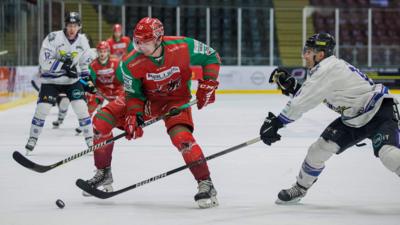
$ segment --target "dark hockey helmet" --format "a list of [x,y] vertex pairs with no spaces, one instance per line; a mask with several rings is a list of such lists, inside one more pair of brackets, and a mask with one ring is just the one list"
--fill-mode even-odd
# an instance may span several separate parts
[[77,12],[70,12],[66,14],[64,22],[65,22],[65,26],[66,25],[69,23],[76,23],[80,26],[81,25],[81,21],[80,14]]
[[336,43],[333,37],[333,36],[328,33],[319,33],[313,35],[306,40],[305,45],[303,49],[303,54],[307,49],[311,48],[316,50],[317,51],[324,51],[325,53],[325,57],[329,57],[329,56],[333,55],[334,50]]

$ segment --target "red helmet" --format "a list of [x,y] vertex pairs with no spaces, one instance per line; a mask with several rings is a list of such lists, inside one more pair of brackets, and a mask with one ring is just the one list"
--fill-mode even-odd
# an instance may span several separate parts
[[160,20],[159,20],[155,18],[145,17],[140,20],[137,24],[134,30],[133,34],[133,38],[137,41],[143,42],[147,42],[152,40],[156,40],[164,35],[164,29],[163,25]]
[[122,32],[122,28],[121,24],[114,24],[113,28],[113,32]]
[[106,49],[109,51],[110,51],[110,46],[107,41],[102,41],[100,42],[99,42],[96,48],[97,50]]

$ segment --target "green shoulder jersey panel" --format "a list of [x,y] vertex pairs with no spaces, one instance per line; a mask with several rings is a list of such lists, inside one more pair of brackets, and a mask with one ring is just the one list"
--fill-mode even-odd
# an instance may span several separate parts
[[122,80],[126,94],[127,98],[137,98],[143,101],[147,100],[146,99],[145,95],[143,93],[142,88],[142,84],[141,80],[134,77],[132,73],[128,69],[126,65],[131,61],[129,57],[129,59],[125,61],[126,62],[121,61],[116,72],[118,80]]
[[196,65],[205,66],[209,64],[221,64],[219,57],[214,49],[201,42],[191,38],[185,37],[183,41],[188,44],[189,53],[190,57],[190,64],[192,65]]
[[96,82],[97,76],[95,72],[91,66],[90,64],[89,66],[89,71],[91,79],[94,85],[96,85]]
[[134,50],[134,48],[133,41],[131,41],[128,46],[127,51],[127,53],[132,52],[130,51]]

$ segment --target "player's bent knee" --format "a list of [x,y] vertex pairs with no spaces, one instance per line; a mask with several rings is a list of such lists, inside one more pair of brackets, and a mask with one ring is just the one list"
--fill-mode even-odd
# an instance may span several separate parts
[[309,149],[306,157],[306,161],[313,166],[322,167],[325,161],[329,159],[333,154],[337,152],[340,148],[337,144],[331,141],[327,141],[324,139],[320,137],[317,141],[312,144]]
[[113,126],[105,121],[101,119],[100,118],[95,116],[93,119],[93,128],[96,136],[96,134],[106,135],[110,134],[113,128]]
[[88,108],[85,101],[81,99],[77,100],[71,101],[71,105],[74,111],[78,117],[79,118],[84,118],[89,117]]
[[52,107],[52,105],[48,103],[39,103],[37,106],[35,114],[35,118],[36,117],[40,119],[45,119],[49,113]]
[[385,145],[383,146],[382,146],[379,152],[379,158],[386,168],[400,176],[400,149],[394,146],[390,145]]
[[191,149],[194,144],[196,143],[194,138],[190,132],[186,131],[181,131],[172,136],[171,135],[171,140],[174,146],[178,148],[178,150],[182,152],[183,153]]

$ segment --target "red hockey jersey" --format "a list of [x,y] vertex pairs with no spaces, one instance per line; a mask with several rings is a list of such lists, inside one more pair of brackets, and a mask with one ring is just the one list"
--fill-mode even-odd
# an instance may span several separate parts
[[120,60],[114,58],[110,58],[105,64],[101,64],[99,60],[97,59],[92,62],[89,67],[90,74],[93,81],[98,91],[105,97],[109,100],[113,100],[118,96],[123,96],[124,94],[123,84],[117,79],[115,74]]
[[110,54],[113,55],[117,56],[120,59],[128,53],[131,49],[131,41],[129,37],[125,36],[124,36],[118,41],[117,41],[112,37],[108,39],[107,40],[110,46]]
[[157,58],[146,56],[139,52],[133,51],[123,58],[119,65],[117,75],[124,83],[127,100],[127,106],[128,114],[130,110],[136,111],[133,113],[139,113],[143,112],[144,100],[157,101],[171,101],[178,100],[189,101],[191,97],[190,89],[192,72],[190,68],[191,65],[199,65],[203,67],[203,79],[217,79],[219,70],[220,60],[217,52],[210,47],[196,40],[186,37],[164,36],[161,46],[163,49],[162,57]]

